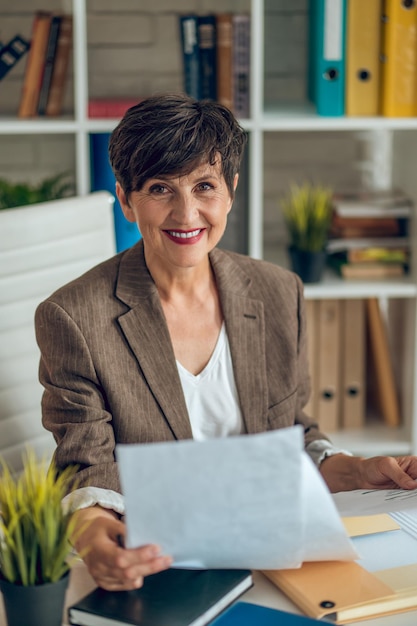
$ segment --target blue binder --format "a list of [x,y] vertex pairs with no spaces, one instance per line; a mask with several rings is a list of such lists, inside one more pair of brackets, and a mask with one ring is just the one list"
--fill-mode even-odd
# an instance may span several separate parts
[[247,602],[242,601],[238,601],[225,611],[222,615],[213,621],[212,626],[311,626],[324,623],[311,618]]
[[345,114],[345,54],[346,14],[347,0],[309,0],[309,56],[308,97],[316,106],[317,114],[324,116],[340,116]]
[[[114,174],[111,168],[108,156],[108,146],[110,135],[109,133],[92,133],[90,137],[91,171],[91,183],[92,191],[106,190],[115,195],[115,186],[116,182]],[[116,245],[117,252],[127,249],[136,243],[141,237],[140,233],[135,223],[128,222],[125,218],[119,202],[115,196],[114,210],[114,214]]]

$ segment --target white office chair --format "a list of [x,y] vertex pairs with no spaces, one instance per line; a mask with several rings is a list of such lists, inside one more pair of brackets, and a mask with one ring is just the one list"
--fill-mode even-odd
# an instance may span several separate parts
[[16,471],[21,470],[21,457],[26,445],[30,445],[40,458],[51,457],[55,444],[51,434],[43,429],[41,422],[41,398],[43,389],[38,380],[39,351],[35,340],[34,323],[34,313],[37,305],[54,290],[115,253],[113,210],[114,197],[107,192],[96,192],[89,195],[64,199],[0,211],[0,456]]

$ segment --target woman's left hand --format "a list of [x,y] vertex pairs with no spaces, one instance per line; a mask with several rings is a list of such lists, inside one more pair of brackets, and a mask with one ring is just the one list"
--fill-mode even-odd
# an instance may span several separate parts
[[391,489],[398,488],[410,490],[417,488],[417,456],[404,456],[400,457],[382,456],[372,457],[368,459],[340,454],[336,454],[325,459],[320,466],[320,471],[331,492],[346,491],[356,489]]

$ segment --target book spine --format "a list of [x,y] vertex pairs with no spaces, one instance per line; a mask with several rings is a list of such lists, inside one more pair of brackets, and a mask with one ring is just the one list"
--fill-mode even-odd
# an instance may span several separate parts
[[198,16],[198,31],[199,53],[200,79],[201,90],[200,95],[202,99],[217,100],[216,56],[216,20],[215,15]]
[[30,42],[19,35],[17,35],[11,39],[8,44],[2,47],[0,45],[0,79],[2,79],[16,64],[30,48]]
[[56,116],[60,114],[62,110],[63,101],[65,93],[70,56],[72,45],[72,35],[73,21],[71,15],[62,15],[57,45],[53,67],[51,81],[47,103],[45,112],[47,116]]
[[42,83],[39,96],[38,111],[38,115],[45,115],[51,82],[54,62],[62,17],[59,15],[54,15],[52,18],[46,55],[45,65],[43,74]]
[[183,72],[184,90],[188,95],[197,99],[201,99],[200,69],[199,54],[198,31],[198,19],[196,15],[188,15],[179,17],[180,23],[181,42],[183,62]]
[[90,99],[88,103],[88,118],[121,118],[129,108],[139,103],[141,99],[122,99],[118,100],[114,99]]
[[216,70],[217,80],[217,100],[223,105],[230,109],[233,109],[233,70],[232,47],[232,37],[233,33],[232,16],[231,12],[226,14],[217,14],[216,19],[216,43],[217,51],[216,58],[217,66]]
[[25,73],[20,104],[19,103],[18,117],[25,118],[37,115],[37,108],[41,83],[43,74],[52,15],[49,12],[39,11],[35,13],[32,29],[31,43]]
[[249,86],[250,76],[250,18],[249,14],[233,14],[233,94],[234,112],[237,117],[244,118],[249,117],[250,101],[250,90]]

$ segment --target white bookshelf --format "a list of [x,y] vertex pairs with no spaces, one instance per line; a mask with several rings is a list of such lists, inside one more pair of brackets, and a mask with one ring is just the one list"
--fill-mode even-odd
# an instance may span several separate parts
[[[272,133],[282,136],[292,133],[342,133],[363,134],[370,138],[370,144],[375,139],[371,161],[377,183],[387,185],[394,181],[417,201],[417,177],[413,171],[416,150],[414,145],[417,138],[417,118],[390,119],[386,118],[330,118],[318,117],[309,105],[285,106],[269,106],[264,103],[264,81],[265,77],[264,56],[264,0],[247,0],[246,4],[251,10],[251,118],[240,121],[249,134],[248,159],[249,167],[248,216],[248,254],[257,258],[265,258],[264,225],[265,183],[265,135]],[[416,272],[414,267],[411,276],[401,280],[377,282],[363,282],[343,281],[329,273],[320,284],[305,286],[305,296],[312,299],[377,297],[383,300],[392,299],[407,301],[409,334],[404,369],[408,377],[402,399],[404,418],[403,427],[394,430],[382,427],[371,427],[355,432],[341,432],[334,436],[337,443],[363,454],[417,452],[417,405],[416,400],[417,378],[416,310],[417,288]],[[87,105],[89,95],[88,74],[87,9],[88,0],[72,0],[71,5],[74,19],[73,98],[75,115],[58,119],[20,120],[14,117],[0,118],[0,135],[70,135],[74,137],[75,155],[75,176],[77,193],[83,195],[90,190],[90,176],[89,134],[95,132],[110,132],[118,120],[88,120]],[[277,262],[286,262],[281,250],[277,255]],[[202,10],[210,10],[211,2],[206,0]],[[155,4],[162,3],[169,8],[166,0],[155,0]],[[214,10],[223,10],[216,2]]]

